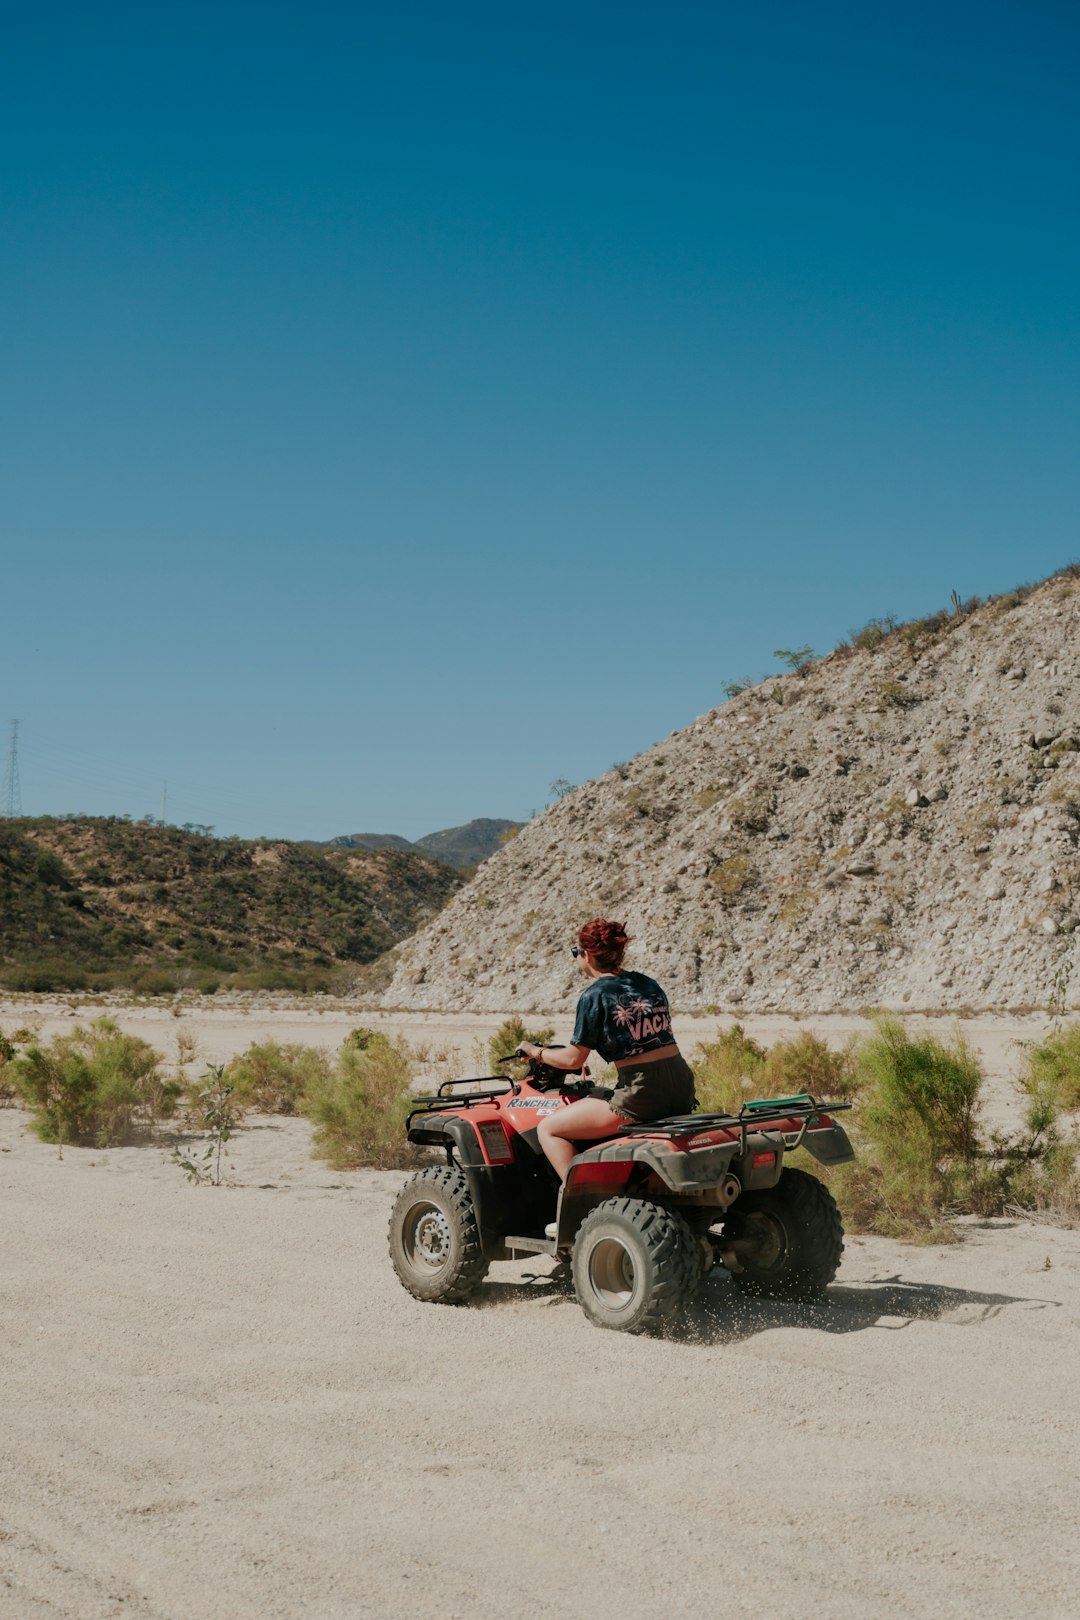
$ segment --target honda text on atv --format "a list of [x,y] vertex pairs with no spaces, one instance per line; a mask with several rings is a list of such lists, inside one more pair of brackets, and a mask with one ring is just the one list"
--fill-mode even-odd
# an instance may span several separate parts
[[417,1098],[406,1127],[409,1141],[443,1149],[447,1165],[422,1169],[401,1188],[392,1212],[389,1233],[391,1260],[404,1287],[419,1300],[462,1303],[475,1294],[492,1262],[535,1253],[570,1260],[576,1296],[589,1319],[600,1326],[634,1332],[660,1328],[679,1313],[718,1257],[741,1290],[753,1295],[802,1300],[819,1296],[836,1275],[843,1247],[843,1229],[834,1200],[820,1179],[784,1164],[786,1154],[803,1147],[825,1166],[854,1158],[847,1135],[832,1115],[851,1104],[823,1104],[806,1095],[745,1103],[738,1114],[700,1113],[620,1126],[610,1138],[580,1142],[562,1188],[537,1139],[538,1120],[582,1096],[612,1094],[585,1078],[516,1055],[504,1061],[506,1075],[444,1083],[436,1096]]

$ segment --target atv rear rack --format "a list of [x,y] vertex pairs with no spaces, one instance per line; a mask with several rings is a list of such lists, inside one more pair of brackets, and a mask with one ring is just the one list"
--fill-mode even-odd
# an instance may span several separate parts
[[746,1151],[747,1132],[761,1130],[791,1120],[802,1120],[797,1146],[818,1115],[830,1115],[853,1108],[851,1102],[826,1103],[818,1102],[807,1093],[786,1098],[753,1100],[744,1104],[738,1114],[714,1113],[699,1113],[621,1125],[619,1135],[698,1136],[713,1130],[739,1130],[742,1153]]

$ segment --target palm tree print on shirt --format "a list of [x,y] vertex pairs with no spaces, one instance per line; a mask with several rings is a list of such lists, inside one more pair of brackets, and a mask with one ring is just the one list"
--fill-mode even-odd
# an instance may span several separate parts
[[629,1001],[620,1002],[612,1012],[614,1023],[629,1030],[635,1045],[661,1034],[671,1034],[670,1012],[666,1006],[643,997],[636,997]]

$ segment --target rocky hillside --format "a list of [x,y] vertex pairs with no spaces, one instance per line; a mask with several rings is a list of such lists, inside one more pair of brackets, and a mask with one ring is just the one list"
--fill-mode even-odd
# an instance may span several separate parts
[[0,820],[0,983],[13,988],[41,989],[123,985],[149,990],[236,983],[316,989],[348,977],[349,965],[369,963],[436,913],[462,881],[455,871],[424,853],[329,851],[284,841],[217,839],[178,829],[111,818]]
[[[555,1008],[571,1006],[580,983],[568,951],[579,923],[597,914],[624,919],[635,939],[629,963],[655,973],[683,1008],[824,1010],[872,1005],[938,1009],[1045,1004],[1080,908],[1080,572],[1073,569],[1031,589],[899,627],[876,621],[826,658],[747,689],[633,760],[576,789],[526,826],[402,952],[386,1001],[410,1007]],[[1080,963],[1069,998],[1080,996]]]

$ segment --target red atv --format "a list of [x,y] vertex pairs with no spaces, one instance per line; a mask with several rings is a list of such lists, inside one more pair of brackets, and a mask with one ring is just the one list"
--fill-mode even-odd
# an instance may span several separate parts
[[464,1303],[480,1286],[491,1262],[534,1253],[570,1260],[576,1295],[586,1315],[597,1325],[635,1333],[661,1327],[679,1313],[718,1257],[745,1293],[788,1299],[818,1297],[836,1275],[843,1247],[843,1229],[834,1200],[820,1179],[784,1164],[785,1154],[802,1147],[827,1166],[854,1158],[846,1132],[831,1116],[851,1104],[819,1104],[808,1094],[746,1103],[738,1114],[699,1113],[622,1126],[610,1138],[580,1142],[563,1188],[538,1143],[537,1124],[544,1115],[584,1096],[612,1094],[577,1075],[515,1055],[506,1061],[507,1075],[443,1083],[436,1096],[417,1098],[406,1125],[408,1140],[444,1149],[447,1166],[426,1168],[408,1180],[395,1201],[389,1231],[391,1260],[402,1284],[418,1300]]

